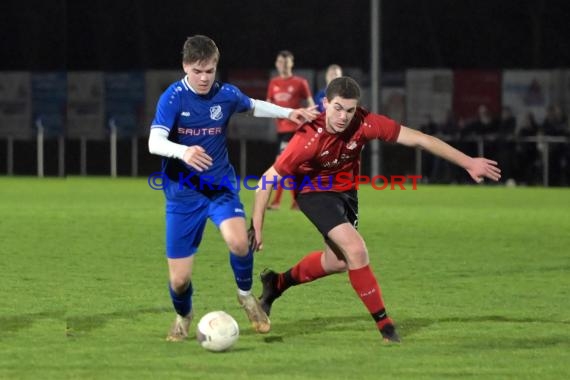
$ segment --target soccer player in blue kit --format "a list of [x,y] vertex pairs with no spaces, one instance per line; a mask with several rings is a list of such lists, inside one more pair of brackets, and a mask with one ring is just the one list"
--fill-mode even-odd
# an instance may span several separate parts
[[192,298],[193,288],[191,280],[195,254],[201,241],[206,222],[209,217],[218,228],[230,252],[230,262],[238,289],[238,300],[256,332],[265,333],[270,330],[270,320],[252,293],[253,251],[249,250],[244,208],[238,196],[238,186],[234,169],[228,159],[226,136],[227,126],[232,113],[251,111],[255,117],[287,118],[301,125],[305,120],[313,120],[317,114],[313,109],[292,109],[280,107],[264,101],[251,99],[233,85],[216,81],[215,76],[220,54],[214,41],[204,35],[195,35],[184,41],[182,64],[186,76],[173,84],[160,96],[151,129],[148,143],[150,153],[164,156],[162,170],[170,180],[165,182],[164,193],[166,201],[166,250],[169,272],[169,291],[177,316],[167,337],[167,341],[181,341],[187,338],[189,326],[192,319]]

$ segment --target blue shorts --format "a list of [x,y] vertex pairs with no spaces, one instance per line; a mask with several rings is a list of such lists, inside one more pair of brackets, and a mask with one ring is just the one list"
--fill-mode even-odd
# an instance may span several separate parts
[[207,220],[209,217],[218,228],[223,221],[230,218],[239,217],[245,218],[244,208],[239,198],[238,193],[230,190],[217,190],[206,193],[187,188],[180,190],[177,182],[173,181],[164,190],[166,201],[166,256],[173,259],[189,257],[196,252],[201,241]]

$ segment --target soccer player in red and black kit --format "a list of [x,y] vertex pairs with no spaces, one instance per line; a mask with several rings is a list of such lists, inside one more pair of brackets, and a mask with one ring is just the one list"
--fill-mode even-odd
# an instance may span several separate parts
[[[267,101],[280,106],[289,108],[312,107],[314,104],[307,80],[299,76],[293,74],[294,56],[290,51],[284,50],[278,53],[276,58],[275,65],[278,75],[270,80],[267,90]],[[297,129],[298,125],[286,119],[276,119],[278,144],[277,156],[283,151]],[[283,188],[279,186],[276,190],[275,198],[269,207],[274,210],[279,209]],[[293,199],[292,208],[297,209],[293,193]]]
[[361,150],[368,141],[376,139],[424,149],[464,168],[477,183],[485,177],[498,182],[501,171],[491,159],[470,157],[437,138],[406,127],[386,117],[369,112],[358,106],[360,95],[359,85],[350,77],[341,77],[333,80],[326,89],[325,110],[317,119],[301,127],[272,167],[267,170],[256,191],[250,236],[250,243],[256,251],[262,249],[263,242],[262,233],[265,208],[273,187],[272,181],[280,181],[283,176],[294,176],[300,209],[310,220],[324,237],[325,246],[323,250],[309,253],[290,269],[283,273],[267,270],[262,273],[263,292],[260,298],[261,305],[269,316],[272,302],[291,286],[307,283],[330,274],[347,271],[352,286],[372,316],[384,340],[390,342],[401,341],[393,322],[387,314],[379,285],[369,265],[369,257],[365,242],[357,230],[358,220],[358,202],[355,182],[348,186],[345,178],[355,178],[359,173]]

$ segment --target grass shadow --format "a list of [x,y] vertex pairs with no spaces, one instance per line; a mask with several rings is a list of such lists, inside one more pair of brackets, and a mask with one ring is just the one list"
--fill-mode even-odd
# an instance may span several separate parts
[[0,336],[5,335],[9,333],[15,333],[21,330],[29,328],[37,321],[47,319],[63,320],[65,317],[65,311],[59,310],[60,311],[42,312],[25,314],[8,316],[0,316]]
[[[269,344],[278,343],[283,343],[286,338],[302,335],[319,334],[325,331],[360,331],[367,328],[373,331],[372,320],[363,315],[348,315],[324,318],[318,317],[307,319],[303,319],[281,323],[274,323],[270,335],[263,338],[264,342]],[[537,318],[517,318],[495,315],[482,315],[484,316],[436,318],[413,318],[403,319],[396,322],[400,335],[404,338],[412,336],[420,331],[438,323],[478,323],[491,322],[495,323],[554,324],[558,324],[569,325],[570,321],[556,321]],[[545,340],[553,344],[566,342],[561,338],[545,338]],[[248,330],[243,333],[243,335],[256,334],[252,331]],[[513,345],[519,347],[526,345],[519,343]]]
[[109,322],[114,320],[132,318],[137,318],[143,315],[168,313],[172,309],[165,307],[157,307],[155,308],[147,308],[132,310],[124,310],[108,313],[72,316],[66,318],[66,336],[73,337],[79,334],[89,333],[93,330],[104,327]]
[[546,319],[534,318],[517,318],[495,315],[486,315],[482,316],[460,317],[452,317],[435,319],[421,318],[415,318],[403,319],[397,323],[400,332],[402,336],[410,336],[436,323],[481,323],[485,322],[506,323],[529,323],[552,324],[561,324],[566,325],[570,324],[570,321],[555,321]]

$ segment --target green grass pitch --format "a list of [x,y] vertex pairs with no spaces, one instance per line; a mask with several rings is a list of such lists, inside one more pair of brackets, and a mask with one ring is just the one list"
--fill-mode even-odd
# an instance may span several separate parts
[[[273,307],[271,334],[254,335],[236,301],[236,292],[228,262],[228,254],[217,231],[210,223],[196,260],[194,305],[197,318],[217,308],[231,313],[241,326],[241,337],[231,352],[216,354],[205,351],[192,339],[177,345],[164,340],[173,317],[167,290],[167,270],[164,255],[163,193],[149,189],[146,179],[69,178],[65,179],[0,178],[0,379],[172,379],[177,378],[228,379],[431,379],[454,378],[493,379],[567,379],[570,375],[570,189],[510,188],[491,186],[421,186],[415,191],[375,191],[367,187],[360,191],[360,226],[389,311],[397,323],[404,343],[397,346],[383,344],[370,317],[353,291],[345,273],[289,290]],[[254,292],[259,293],[258,273],[265,267],[286,270],[308,252],[323,247],[318,233],[302,214],[287,209],[266,214],[265,250],[256,257]],[[241,191],[247,210],[251,209],[252,191]]]

